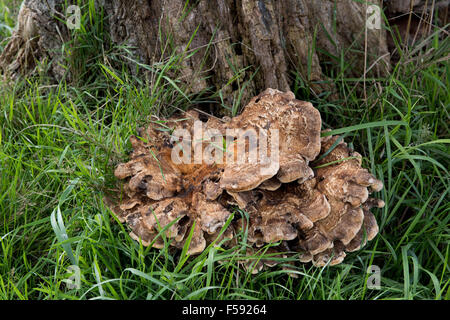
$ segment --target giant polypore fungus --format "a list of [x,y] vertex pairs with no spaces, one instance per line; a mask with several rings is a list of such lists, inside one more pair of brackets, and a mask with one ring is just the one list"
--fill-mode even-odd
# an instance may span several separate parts
[[[192,110],[169,119],[152,121],[149,126],[130,138],[133,149],[130,161],[119,165],[115,171],[115,177],[124,180],[120,201],[110,207],[122,223],[126,222],[131,229],[131,236],[145,245],[161,248],[165,245],[164,238],[173,247],[182,248],[191,232],[188,254],[200,254],[210,242],[220,239],[231,245],[234,234],[246,227],[249,248],[257,249],[268,243],[279,243],[278,247],[269,248],[283,254],[287,252],[300,252],[300,262],[312,262],[315,266],[332,265],[342,262],[347,252],[358,250],[377,234],[378,226],[370,208],[384,206],[383,201],[369,198],[369,193],[382,190],[382,183],[361,166],[361,155],[353,151],[337,136],[321,137],[321,119],[319,111],[307,102],[296,100],[292,92],[284,93],[271,88],[251,100],[240,115],[230,119],[202,118],[198,112]],[[248,224],[237,216],[222,231],[234,208],[238,207],[249,214]],[[274,262],[266,259],[259,262],[260,267],[264,265],[272,266]]]

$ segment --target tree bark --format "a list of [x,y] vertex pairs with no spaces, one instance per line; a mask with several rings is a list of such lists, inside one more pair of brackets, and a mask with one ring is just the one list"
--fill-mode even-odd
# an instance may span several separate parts
[[[343,51],[346,64],[351,62],[350,74],[359,77],[371,66],[370,71],[376,75],[383,75],[389,67],[389,52],[387,46],[385,29],[366,29],[366,10],[368,5],[365,1],[345,0],[325,0],[321,1],[301,0],[202,0],[198,1],[172,0],[97,0],[95,5],[103,7],[108,26],[107,31],[115,44],[132,46],[133,59],[150,65],[166,58],[172,47],[178,54],[189,53],[181,63],[181,79],[192,92],[200,92],[208,88],[221,90],[227,104],[237,95],[238,88],[246,84],[242,100],[243,104],[257,93],[269,87],[285,91],[290,89],[298,71],[303,80],[317,93],[333,88],[326,82],[327,66],[337,62]],[[58,20],[64,18],[63,0],[24,0],[18,18],[18,25],[9,43],[0,57],[0,65],[5,73],[13,76],[30,70],[46,61],[50,62],[48,72],[56,81],[69,76],[67,68],[63,68],[65,57],[61,48],[70,33],[64,23]],[[232,85],[227,85],[239,70],[245,70]],[[136,76],[136,65],[128,61],[130,69]],[[382,6],[381,0],[370,2]]]

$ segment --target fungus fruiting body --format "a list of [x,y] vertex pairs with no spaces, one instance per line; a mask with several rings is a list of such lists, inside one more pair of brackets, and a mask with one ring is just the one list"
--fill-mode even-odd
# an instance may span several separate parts
[[[247,236],[249,247],[256,249],[268,243],[279,243],[271,248],[283,255],[287,252],[298,253],[300,262],[311,262],[317,266],[341,263],[347,252],[357,251],[378,233],[378,225],[370,208],[384,206],[383,201],[370,198],[369,193],[380,191],[383,184],[361,166],[361,155],[351,149],[337,136],[321,137],[321,119],[319,111],[308,102],[296,100],[293,93],[268,89],[250,101],[241,114],[233,118],[200,120],[200,114],[193,110],[166,120],[151,122],[146,129],[139,130],[139,135],[130,138],[133,149],[129,162],[117,165],[115,176],[123,181],[121,200],[110,206],[120,221],[128,223],[133,238],[156,248],[163,248],[162,231],[172,247],[182,248],[191,232],[188,254],[199,254],[220,235],[224,239],[230,239],[245,225],[238,215],[227,225],[233,210],[238,208],[248,213]],[[273,261],[260,261],[261,265],[273,266]]]

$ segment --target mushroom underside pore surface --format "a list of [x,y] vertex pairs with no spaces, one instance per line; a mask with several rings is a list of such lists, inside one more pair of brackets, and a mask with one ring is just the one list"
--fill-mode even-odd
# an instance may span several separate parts
[[[199,112],[191,110],[168,119],[151,121],[147,128],[138,130],[140,136],[131,136],[132,151],[128,162],[120,164],[115,168],[115,175],[121,182],[120,200],[107,200],[108,205],[122,223],[126,223],[131,229],[130,236],[144,245],[163,249],[166,240],[170,246],[182,249],[189,238],[188,254],[197,255],[213,242],[228,246],[235,244],[236,234],[245,230],[249,254],[268,244],[272,244],[269,251],[279,258],[297,254],[301,263],[311,262],[316,266],[340,264],[348,252],[357,251],[378,234],[378,225],[370,209],[384,207],[384,201],[369,197],[370,193],[381,191],[383,184],[361,166],[362,156],[353,150],[338,136],[331,136],[321,131],[321,119],[319,111],[308,102],[296,100],[292,92],[283,92],[273,89],[268,89],[251,100],[239,116],[220,119],[214,117],[202,118]],[[261,259],[253,271],[276,264],[276,260]],[[243,221],[242,215],[231,215],[238,210],[248,213],[248,221]]]

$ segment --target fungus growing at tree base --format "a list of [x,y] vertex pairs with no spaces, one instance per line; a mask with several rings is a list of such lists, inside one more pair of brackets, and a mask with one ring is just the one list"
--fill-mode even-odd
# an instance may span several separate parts
[[[370,209],[384,207],[384,202],[369,197],[370,193],[380,191],[384,185],[361,166],[361,155],[351,149],[337,136],[321,136],[321,119],[319,111],[308,102],[296,100],[293,93],[268,89],[250,101],[241,114],[233,118],[218,119],[213,116],[202,122],[198,112],[192,110],[166,120],[152,121],[147,128],[139,130],[139,135],[130,138],[133,149],[128,162],[119,164],[115,170],[115,176],[122,181],[120,199],[109,206],[119,219],[130,227],[132,238],[159,249],[165,246],[164,238],[174,247],[182,249],[189,238],[188,254],[198,254],[219,237],[223,245],[233,246],[236,233],[245,228],[250,251],[271,243],[279,244],[270,248],[271,252],[280,252],[280,257],[299,252],[299,262],[312,262],[315,266],[334,265],[342,262],[347,252],[357,251],[378,233],[378,225]],[[231,216],[238,208],[248,214],[248,224],[238,215]],[[276,264],[268,259],[259,261],[259,268]]]

